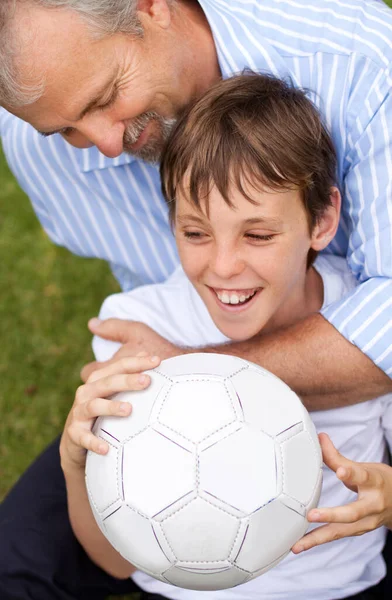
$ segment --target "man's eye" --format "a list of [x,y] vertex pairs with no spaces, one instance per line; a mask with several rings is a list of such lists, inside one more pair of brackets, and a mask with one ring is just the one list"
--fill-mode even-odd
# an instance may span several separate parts
[[65,127],[67,128],[62,129],[59,133],[63,135],[68,136],[74,132],[75,131],[74,128],[70,127]]
[[54,132],[44,132],[38,131],[39,134],[44,137],[49,137],[55,134],[56,133],[68,136],[75,131],[75,129],[71,127],[68,127],[61,129]]
[[97,110],[102,111],[103,111],[109,108],[114,104],[117,99],[118,95],[118,91],[116,90],[112,95],[108,101],[104,104],[96,107]]

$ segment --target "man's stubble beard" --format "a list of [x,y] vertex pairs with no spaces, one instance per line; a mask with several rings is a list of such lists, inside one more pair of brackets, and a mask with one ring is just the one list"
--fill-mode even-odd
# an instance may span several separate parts
[[[132,124],[128,126],[124,133],[123,142],[123,146],[124,152],[150,163],[157,163],[160,161],[163,148],[173,128],[176,123],[177,119],[164,117],[153,111],[144,113],[134,120]],[[152,133],[146,143],[138,150],[134,151],[131,147],[137,140],[147,125],[154,119],[157,130]]]

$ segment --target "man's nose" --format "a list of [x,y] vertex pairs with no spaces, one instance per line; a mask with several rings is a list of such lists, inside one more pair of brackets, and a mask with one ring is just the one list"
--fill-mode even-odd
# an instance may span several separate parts
[[68,141],[75,146],[81,148],[87,148],[95,145],[104,155],[110,158],[118,157],[123,151],[123,141],[125,126],[122,121],[113,123],[106,119],[95,118],[91,117],[87,117],[78,125],[70,136],[65,136]]

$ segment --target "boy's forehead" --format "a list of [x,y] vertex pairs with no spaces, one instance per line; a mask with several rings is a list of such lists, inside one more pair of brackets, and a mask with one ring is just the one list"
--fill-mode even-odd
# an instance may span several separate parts
[[232,186],[229,195],[230,204],[226,201],[214,185],[207,196],[198,197],[199,206],[192,200],[189,189],[184,189],[177,194],[175,215],[176,221],[180,224],[185,220],[194,222],[211,221],[219,222],[224,217],[230,218],[230,220],[248,224],[264,223],[277,227],[281,226],[285,222],[294,218],[298,218],[298,214],[304,212],[303,204],[299,190],[254,190],[250,200],[237,188]]

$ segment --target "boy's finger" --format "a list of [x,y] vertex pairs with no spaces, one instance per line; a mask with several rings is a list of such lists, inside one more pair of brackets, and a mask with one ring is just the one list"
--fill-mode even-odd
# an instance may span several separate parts
[[365,532],[362,523],[357,523],[351,524],[334,524],[336,523],[321,526],[307,534],[302,538],[292,547],[292,551],[294,554],[298,554],[304,551],[319,545],[340,539],[344,537],[349,537],[360,534]]
[[346,466],[339,467],[336,472],[337,477],[346,485],[352,488],[357,488],[362,487],[368,485],[372,485],[372,476],[371,472],[364,464],[352,462]]
[[86,449],[99,454],[103,455],[107,454],[109,448],[109,444],[105,441],[97,437],[91,432],[83,431],[78,440],[78,445]]
[[328,435],[324,433],[320,433],[319,437],[324,463],[331,469],[336,472],[339,467],[347,467],[352,464],[351,461],[346,458],[338,452]]
[[91,377],[94,372],[100,369],[107,364],[110,361],[104,362],[93,361],[83,366],[80,372],[80,376],[81,380],[85,383]]
[[135,374],[114,374],[100,379],[85,386],[77,391],[74,409],[92,401],[97,398],[109,398],[118,393],[126,391],[139,391],[148,387],[151,381],[150,376],[144,373],[139,373]]
[[102,416],[102,417],[107,416],[130,416],[132,409],[132,405],[127,402],[114,401],[103,398],[95,398],[95,399],[75,407],[74,416],[77,421],[87,421]]
[[98,370],[94,371],[89,378],[87,383],[91,383],[108,376],[119,373],[135,373],[135,364],[136,366],[136,370],[146,370],[154,368],[159,365],[160,360],[156,357],[152,357],[145,353],[131,357],[128,356],[116,360],[112,359],[106,363],[101,363],[105,365]]
[[368,500],[363,499],[341,506],[330,508],[319,508],[313,509],[308,513],[307,518],[309,522],[336,523],[353,523],[358,521],[369,515],[369,512],[372,512],[372,508]]

